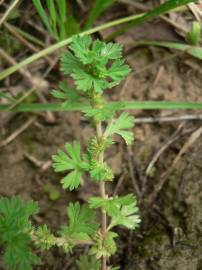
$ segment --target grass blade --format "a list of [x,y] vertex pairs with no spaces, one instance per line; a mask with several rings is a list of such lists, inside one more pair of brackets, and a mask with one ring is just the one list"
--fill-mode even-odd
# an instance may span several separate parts
[[28,40],[40,46],[45,47],[45,43],[44,43],[40,40],[32,35],[24,31],[17,27],[12,24],[5,22],[7,23],[3,23],[5,24],[12,28],[21,35]]
[[51,28],[52,28],[55,35],[56,36],[58,37],[57,26],[57,17],[58,17],[54,2],[53,0],[46,0],[46,1],[48,8],[50,18],[51,22]]
[[202,60],[202,47],[189,45],[181,43],[171,42],[152,41],[151,41],[139,41],[134,43],[137,45],[150,45],[155,46],[164,47],[172,49],[176,49],[182,51],[183,51],[197,58]]
[[[110,101],[109,106],[119,106],[120,110],[153,110],[170,109],[168,110],[190,109],[194,109],[201,110],[202,108],[202,103],[187,102],[183,102],[161,101],[145,101],[129,102],[125,101],[127,102],[111,102]],[[54,111],[80,111],[85,109],[88,108],[88,105],[84,105],[80,104],[76,105],[72,105],[68,107],[64,107],[59,103],[53,103],[45,104],[37,103],[33,103],[31,104],[20,104],[15,107],[12,111],[17,112],[33,112]],[[8,110],[8,109],[12,104],[5,105],[1,104],[0,105],[0,112],[3,112]]]
[[52,31],[51,26],[46,13],[42,5],[40,0],[32,0],[35,7],[41,19],[50,33],[52,33]]
[[84,29],[87,29],[91,27],[97,18],[102,12],[116,1],[117,0],[96,0],[94,5],[93,6],[92,10],[89,15],[84,27]]
[[134,20],[125,26],[111,34],[107,39],[108,40],[109,40],[123,33],[128,29],[139,24],[143,23],[156,17],[163,14],[168,12],[183,5],[185,5],[192,2],[196,2],[196,0],[168,0],[168,1],[149,11],[140,17]]
[[56,0],[57,8],[59,12],[59,16],[57,18],[57,22],[59,29],[59,34],[60,40],[63,40],[68,37],[66,27],[66,23],[68,20],[68,11],[66,3],[66,0]]
[[13,97],[8,94],[6,94],[2,92],[0,92],[0,98],[6,99],[7,100],[11,102],[15,102],[16,101]]

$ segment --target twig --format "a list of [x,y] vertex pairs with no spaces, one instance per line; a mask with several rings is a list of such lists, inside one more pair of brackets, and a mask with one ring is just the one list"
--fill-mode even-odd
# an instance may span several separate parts
[[[43,88],[41,87],[44,87],[44,82],[43,80],[39,80],[39,78],[35,78],[29,71],[24,69],[20,69],[19,71],[22,75],[23,76],[31,83],[33,89],[34,88],[36,88],[36,93],[41,101],[43,102],[41,103],[47,103],[46,99],[43,95],[39,90]],[[8,62],[13,65],[16,65],[16,61],[9,55],[3,50],[0,47],[0,55]],[[53,123],[55,122],[55,118],[53,113],[48,111],[46,114],[47,116],[48,122]],[[29,91],[31,92],[32,89]]]
[[[106,213],[104,209],[101,209],[101,225],[102,223],[101,229],[103,237],[104,238],[106,234],[107,230],[107,217]],[[99,141],[101,137],[102,139],[103,134],[102,129],[101,122],[98,122],[96,125],[96,135]],[[103,181],[101,181],[99,186],[100,190],[100,195],[104,200],[106,197],[106,191],[105,182]],[[102,256],[102,270],[107,270],[107,260],[106,256]],[[104,158],[104,154],[103,152],[99,154],[99,162],[103,163]]]
[[[13,35],[22,43],[26,46],[33,52],[39,52],[39,50],[29,42],[17,32],[15,30],[12,26],[5,22],[3,23],[5,24],[3,24],[8,31]],[[51,66],[53,63],[53,62],[50,57],[46,56],[44,57]]]
[[26,123],[25,123],[13,133],[5,140],[0,143],[0,148],[5,146],[12,142],[13,140],[23,132],[36,120],[36,116],[31,117]]
[[39,160],[32,155],[28,154],[30,153],[25,152],[24,155],[25,158],[27,159],[36,166],[36,167],[41,168],[44,163],[43,161]]
[[125,174],[122,174],[119,179],[114,190],[113,196],[116,196],[118,193],[118,191],[124,180],[125,176]]
[[11,12],[16,6],[20,1],[21,0],[14,0],[13,2],[6,11],[0,20],[0,26],[1,26],[3,22],[4,22]]
[[158,65],[166,61],[166,62],[175,58],[184,54],[184,52],[178,52],[163,58],[164,59],[161,59],[149,64],[132,73],[131,74],[131,75],[136,76],[136,75],[141,73],[151,68],[156,65]]
[[127,155],[129,170],[132,182],[133,187],[136,195],[139,199],[141,195],[141,194],[140,190],[135,178],[133,164],[131,156],[132,158],[132,152],[130,148],[128,146],[127,148],[127,153],[128,153]]
[[202,12],[195,3],[192,3],[188,4],[188,6],[191,11],[194,15],[198,22],[201,23],[202,21]]
[[184,123],[182,123],[177,129],[171,137],[167,142],[163,144],[153,157],[150,162],[148,166],[147,165],[146,173],[147,177],[149,175],[152,169],[157,161],[166,149],[173,143],[181,137],[181,135],[179,136],[178,134],[181,130],[184,125]]
[[77,0],[77,2],[81,8],[84,12],[87,11],[87,7],[85,5],[82,0]]
[[135,118],[135,122],[136,124],[151,123],[156,123],[173,122],[183,121],[198,120],[202,121],[202,114],[188,114],[184,115],[174,116],[154,117],[137,117]]

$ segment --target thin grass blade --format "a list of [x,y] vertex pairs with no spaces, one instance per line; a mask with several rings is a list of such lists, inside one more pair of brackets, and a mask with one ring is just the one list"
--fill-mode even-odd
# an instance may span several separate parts
[[134,20],[125,26],[111,34],[112,35],[108,36],[107,40],[109,40],[123,33],[127,30],[132,27],[140,24],[150,20],[158,16],[168,12],[174,9],[184,5],[188,4],[192,2],[196,2],[196,0],[169,0],[148,12],[144,14],[140,17]]
[[47,29],[50,33],[53,33],[49,20],[45,11],[42,5],[40,0],[32,0],[35,7],[40,17]]
[[202,60],[202,47],[189,45],[181,43],[172,42],[148,41],[139,41],[134,43],[137,45],[149,45],[163,47],[171,49],[175,49],[186,52],[187,53],[201,60]]
[[89,15],[84,27],[84,29],[88,29],[92,26],[95,21],[105,9],[112,5],[117,0],[96,0],[93,6],[92,10]]
[[[170,110],[191,109],[202,110],[202,103],[188,102],[183,102],[161,101],[153,101],[129,102],[125,101],[127,102],[111,102],[107,105],[110,107],[119,106],[120,111],[121,110],[155,110],[163,110],[161,109]],[[35,112],[56,111],[82,111],[90,107],[88,106],[90,105],[80,104],[72,104],[69,106],[63,106],[62,107],[60,103],[51,103],[47,104],[37,103],[34,103],[30,104],[20,104],[13,108],[12,111],[17,112]],[[8,108],[13,104],[4,105],[6,104],[0,104],[0,112],[4,112],[8,110]]]

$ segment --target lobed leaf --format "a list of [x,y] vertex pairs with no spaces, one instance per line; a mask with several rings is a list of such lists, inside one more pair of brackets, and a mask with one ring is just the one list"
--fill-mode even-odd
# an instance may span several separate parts
[[88,241],[92,239],[92,238],[95,234],[96,233],[99,226],[96,222],[95,219],[95,215],[93,211],[86,205],[83,205],[82,208],[78,202],[76,203],[70,203],[70,204],[67,208],[67,214],[69,219],[69,223],[67,226],[63,226],[60,232],[61,235],[65,237],[68,241],[67,245],[69,244],[68,248],[72,249],[77,243],[77,241],[88,240]]
[[128,115],[128,113],[124,112],[118,117],[120,118],[113,120],[112,120],[110,124],[108,126],[104,134],[105,137],[111,136],[115,134],[118,134],[123,137],[127,144],[131,144],[134,138],[133,133],[128,131],[123,130],[125,129],[132,128],[134,125],[134,119],[133,117]]
[[98,197],[92,197],[88,200],[90,208],[101,208],[105,210],[110,217],[111,215],[112,219],[111,224],[110,223],[109,228],[111,228],[115,226],[120,225],[127,227],[129,229],[134,229],[138,226],[140,222],[140,218],[138,214],[138,209],[136,205],[136,199],[133,194],[128,194],[128,195],[120,197],[110,198],[105,198],[105,199]]
[[[59,90],[52,90],[51,94],[56,98],[64,100],[68,100],[66,101],[70,104],[78,103],[80,98],[80,96],[78,92],[76,90],[69,87],[66,81],[62,81],[59,86]],[[67,103],[65,102],[62,104],[64,105]]]
[[39,264],[40,262],[39,258],[33,254],[30,247],[31,243],[30,233],[32,229],[31,223],[29,219],[31,215],[37,214],[38,210],[38,206],[35,202],[31,201],[26,203],[22,202],[19,198],[14,196],[12,199],[2,198],[0,201],[0,241],[5,247],[4,257],[4,261],[9,270],[31,270],[33,265]]
[[76,188],[80,185],[82,174],[87,170],[88,170],[89,166],[86,162],[81,159],[80,152],[80,143],[78,142],[73,142],[72,144],[68,143],[65,146],[67,154],[62,150],[58,150],[57,154],[52,156],[53,162],[53,167],[56,173],[57,172],[61,172],[70,170],[71,172],[63,178],[62,178],[61,182],[63,186],[64,189],[68,188],[72,190]]
[[99,260],[98,260],[93,256],[80,256],[79,260],[76,261],[76,264],[79,270],[99,270],[101,266],[101,264]]

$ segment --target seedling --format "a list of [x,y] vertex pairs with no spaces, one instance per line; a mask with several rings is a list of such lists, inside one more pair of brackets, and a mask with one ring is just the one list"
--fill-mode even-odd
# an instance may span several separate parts
[[32,266],[40,262],[39,258],[32,253],[30,246],[32,242],[41,249],[49,249],[54,246],[62,247],[65,252],[72,252],[76,245],[88,245],[88,254],[81,257],[76,263],[78,270],[115,270],[119,267],[109,266],[109,259],[117,250],[115,239],[119,235],[113,230],[117,226],[122,226],[132,230],[138,227],[140,220],[135,196],[131,193],[124,196],[109,196],[106,191],[106,184],[114,179],[113,172],[104,159],[104,153],[114,142],[114,135],[118,134],[130,145],[133,141],[133,133],[127,130],[134,126],[134,118],[124,111],[116,118],[115,114],[119,111],[119,107],[107,103],[104,95],[104,91],[118,85],[128,74],[130,70],[122,58],[122,45],[113,43],[105,43],[99,40],[94,41],[88,36],[76,36],[69,47],[69,51],[63,54],[61,61],[61,70],[66,75],[70,75],[74,80],[76,89],[72,89],[66,82],[61,82],[59,90],[53,90],[51,95],[64,101],[61,106],[69,107],[80,104],[84,115],[96,132],[86,143],[85,153],[81,153],[81,144],[77,141],[65,143],[64,150],[58,150],[57,154],[53,155],[53,167],[55,171],[66,173],[61,181],[62,187],[71,191],[80,187],[83,178],[88,177],[98,185],[99,196],[90,197],[86,203],[82,205],[78,202],[70,203],[67,208],[68,223],[64,225],[53,235],[45,225],[36,229],[30,222],[30,216],[38,212],[37,203],[31,201],[25,204],[16,196],[9,200],[5,198],[0,200],[0,240],[4,247],[4,261],[8,269],[17,270],[31,270]]

